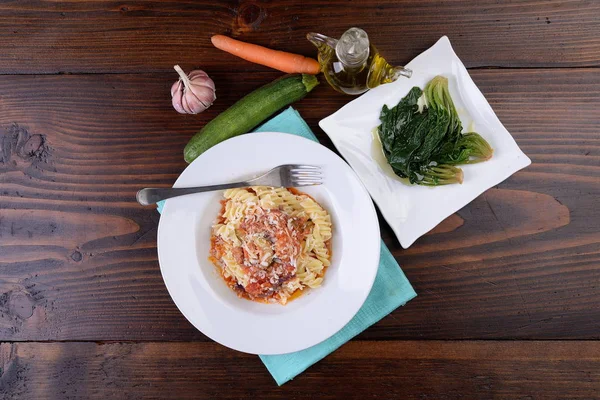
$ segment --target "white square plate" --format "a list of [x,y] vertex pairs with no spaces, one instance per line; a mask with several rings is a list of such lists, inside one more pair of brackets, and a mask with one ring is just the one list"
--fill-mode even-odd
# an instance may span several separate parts
[[[418,238],[429,231],[446,218],[466,205],[486,190],[498,184],[517,171],[529,165],[531,161],[520,149],[510,134],[501,123],[488,103],[469,75],[466,68],[452,49],[449,39],[445,35],[432,47],[418,56],[406,66],[414,71],[411,79],[401,78],[395,82],[377,87],[351,102],[319,123],[342,155],[357,173],[404,248],[408,248]],[[393,108],[415,85],[422,88],[438,74],[448,78],[450,92],[464,127],[478,133],[488,141],[494,150],[493,157],[488,161],[476,164],[459,166],[464,172],[464,183],[433,187],[405,184],[389,176],[374,158],[375,150],[371,131],[380,124],[379,116],[384,103]]]

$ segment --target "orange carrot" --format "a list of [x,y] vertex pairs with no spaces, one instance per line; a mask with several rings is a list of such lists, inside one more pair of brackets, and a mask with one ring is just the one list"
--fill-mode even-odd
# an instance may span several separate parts
[[286,52],[269,49],[261,46],[243,42],[223,35],[214,35],[211,39],[214,46],[219,49],[251,62],[263,65],[288,73],[294,73],[317,74],[320,72],[320,65],[316,60],[299,55]]

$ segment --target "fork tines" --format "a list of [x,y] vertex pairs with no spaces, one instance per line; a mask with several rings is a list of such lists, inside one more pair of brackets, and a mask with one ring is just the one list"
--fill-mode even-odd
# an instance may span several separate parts
[[316,166],[304,165],[289,165],[289,172],[294,185],[295,186],[304,186],[319,185],[323,183],[323,176],[320,167]]

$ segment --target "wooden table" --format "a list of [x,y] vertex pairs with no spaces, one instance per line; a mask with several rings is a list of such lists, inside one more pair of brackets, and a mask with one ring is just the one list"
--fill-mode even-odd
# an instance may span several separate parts
[[[383,399],[600,398],[600,75],[600,2],[593,0],[442,1],[429,0],[162,2],[115,1],[41,2],[0,2],[0,395],[1,399],[134,398]],[[446,34],[496,113],[534,164],[484,194],[404,251],[382,219],[382,236],[420,296],[279,389],[258,358],[221,347],[193,328],[175,307],[161,279],[156,250],[157,211],[137,205],[134,192],[145,186],[170,187],[185,166],[181,150],[194,132],[244,94],[281,75],[277,72],[233,58],[212,48],[208,37],[219,32],[274,48],[315,56],[315,49],[303,37],[309,30],[337,36],[351,25],[363,27],[390,62],[404,64]],[[218,99],[210,110],[197,116],[180,116],[171,107],[169,89],[177,77],[172,68],[177,62],[187,71],[199,66],[215,78]],[[352,99],[322,85],[296,106],[324,144],[332,145],[316,123]]]

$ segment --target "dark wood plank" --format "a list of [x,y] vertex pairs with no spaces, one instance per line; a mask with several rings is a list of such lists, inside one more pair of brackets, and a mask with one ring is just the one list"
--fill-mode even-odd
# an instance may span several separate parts
[[[219,98],[211,110],[197,116],[180,116],[170,106],[169,88],[175,74],[48,76],[0,76],[1,159],[0,164],[0,340],[207,340],[185,321],[173,304],[162,282],[156,256],[156,229],[159,216],[153,209],[137,206],[133,195],[142,186],[170,186],[185,166],[181,150],[194,131],[245,93],[280,75],[275,72],[249,74],[214,73]],[[361,335],[363,339],[567,338],[598,339],[600,330],[600,235],[598,231],[600,188],[600,75],[594,70],[549,69],[545,70],[473,70],[473,77],[525,152],[533,159],[533,165],[478,198],[408,250],[402,250],[384,222],[381,233],[419,293],[419,297]],[[350,99],[322,85],[296,106],[325,144],[331,145],[316,123]]]
[[538,67],[545,66],[600,66],[600,3],[594,0],[516,0],[499,2],[495,0],[440,2],[436,0],[320,1],[203,1],[187,2],[165,1],[87,1],[83,2],[61,1],[48,2],[31,0],[0,3],[0,73],[6,74],[76,72],[132,73],[171,70],[174,63],[179,63],[187,68],[200,65],[212,72],[227,70],[257,71],[266,69],[238,60],[213,49],[208,38],[215,33],[229,34],[249,41],[279,49],[315,56],[315,49],[304,38],[308,31],[321,30],[323,34],[339,35],[351,25],[362,27],[370,33],[373,41],[392,63],[405,63],[430,46],[441,36],[448,35],[466,66]]
[[0,394],[7,398],[58,398],[63,399],[86,398],[205,399],[279,398],[362,399],[398,398],[409,399],[452,399],[465,398],[488,399],[527,399],[550,398],[591,399],[600,397],[600,344],[596,342],[493,342],[408,341],[404,342],[351,342],[282,387],[277,387],[258,357],[233,351],[212,343],[113,343],[105,344],[83,343],[6,343],[0,345]]

